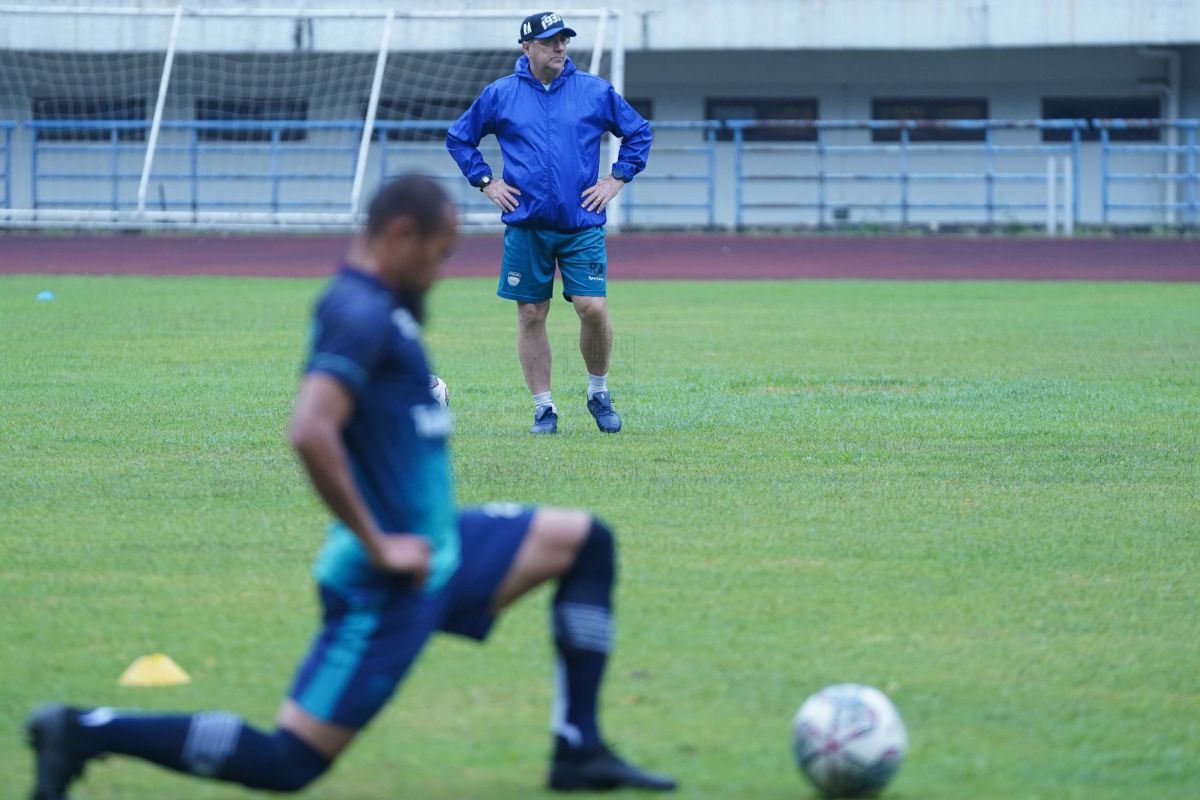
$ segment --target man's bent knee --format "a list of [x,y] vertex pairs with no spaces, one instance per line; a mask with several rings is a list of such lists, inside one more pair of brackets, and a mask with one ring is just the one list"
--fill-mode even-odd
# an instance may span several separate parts
[[277,751],[281,768],[269,783],[261,788],[282,792],[297,792],[307,787],[323,774],[333,761],[325,757],[293,733],[285,729],[279,729],[272,739]]
[[538,326],[544,324],[547,317],[550,304],[549,300],[538,303],[520,302],[517,303],[518,316],[519,324],[524,327]]
[[283,704],[278,715],[276,723],[279,730],[287,731],[328,760],[332,761],[350,744],[357,734],[357,730],[324,721],[312,715],[292,699],[286,699]]
[[492,614],[497,614],[527,591],[546,581],[563,575],[571,569],[588,536],[593,520],[592,515],[581,511],[552,508],[540,508],[535,512],[528,531],[513,563],[493,598],[491,608]]
[[576,311],[581,320],[585,320],[603,321],[607,315],[607,309],[606,298],[602,297],[585,297],[575,296],[572,301]]
[[578,510],[551,508],[541,508],[534,515],[527,538],[537,557],[541,572],[547,577],[561,575],[571,567],[580,549],[586,540],[594,520],[591,514]]

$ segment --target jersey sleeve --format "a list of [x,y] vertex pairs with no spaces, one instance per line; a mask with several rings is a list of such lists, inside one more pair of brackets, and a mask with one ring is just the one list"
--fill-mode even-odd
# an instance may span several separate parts
[[317,308],[312,327],[310,353],[304,370],[305,374],[321,373],[335,378],[357,399],[367,385],[371,373],[381,356],[389,329],[386,318],[374,313],[363,313],[361,307],[352,309],[326,298]]

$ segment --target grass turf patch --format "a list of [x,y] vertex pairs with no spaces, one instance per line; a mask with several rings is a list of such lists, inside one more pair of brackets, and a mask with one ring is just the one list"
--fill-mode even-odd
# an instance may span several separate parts
[[[849,680],[874,684],[891,694],[909,727],[913,750],[888,796],[899,798],[1190,798],[1200,794],[1193,758],[1200,746],[1198,539],[1200,528],[1200,287],[1190,285],[805,282],[617,284],[610,303],[617,332],[611,386],[626,429],[602,437],[584,408],[585,380],[572,309],[556,300],[550,318],[561,434],[535,440],[526,433],[533,411],[514,356],[515,315],[484,280],[447,280],[433,294],[428,338],[436,370],[447,380],[458,422],[453,458],[463,503],[498,499],[583,506],[603,513],[620,535],[619,638],[604,701],[608,734],[632,757],[682,777],[685,797],[810,797],[788,759],[788,720],[804,696],[826,684]],[[287,448],[283,433],[304,347],[308,307],[321,284],[294,280],[0,277],[0,475],[0,662],[5,665],[0,721],[12,744],[25,713],[43,699],[174,710],[226,708],[268,725],[314,624],[315,603],[307,572],[325,521]],[[543,595],[518,606],[485,648],[447,639],[434,643],[392,705],[310,795],[325,798],[524,798],[538,795],[545,761],[551,671]],[[238,798],[239,790],[181,779],[142,764],[116,759],[92,767],[79,798]],[[115,678],[137,654],[165,650],[193,674],[191,686],[154,691],[117,688]],[[15,746],[0,749],[0,772],[19,797],[29,773],[27,753]]]

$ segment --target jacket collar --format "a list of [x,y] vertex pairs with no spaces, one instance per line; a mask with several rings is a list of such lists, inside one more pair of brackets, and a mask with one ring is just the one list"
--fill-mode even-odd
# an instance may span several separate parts
[[[517,60],[514,69],[516,75],[520,78],[531,82],[540,87],[543,85],[532,73],[530,69],[528,56],[522,54]],[[569,77],[576,72],[576,67],[568,55],[565,61],[564,67],[561,73],[551,84],[552,88],[561,81]]]

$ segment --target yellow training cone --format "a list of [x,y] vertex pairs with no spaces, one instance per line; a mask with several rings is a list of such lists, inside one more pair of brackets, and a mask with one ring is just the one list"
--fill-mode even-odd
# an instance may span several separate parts
[[122,686],[147,687],[170,686],[191,683],[190,676],[173,660],[165,654],[159,653],[138,658],[126,669],[117,682]]

